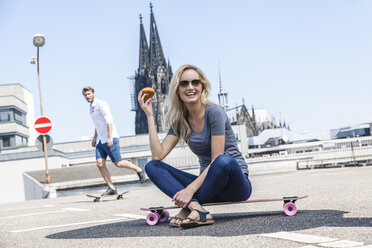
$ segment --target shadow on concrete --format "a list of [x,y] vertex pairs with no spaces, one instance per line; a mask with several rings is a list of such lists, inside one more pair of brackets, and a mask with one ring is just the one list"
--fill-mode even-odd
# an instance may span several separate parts
[[215,225],[204,226],[196,228],[188,229],[177,228],[169,226],[168,223],[162,223],[155,226],[148,226],[145,220],[136,220],[126,221],[77,229],[53,234],[46,236],[46,238],[53,239],[87,239],[129,237],[188,236],[211,236],[220,237],[270,233],[285,231],[289,232],[326,226],[329,227],[372,227],[372,218],[351,218],[343,217],[347,212],[335,210],[305,210],[297,212],[297,215],[290,217],[284,215],[283,212],[249,213],[219,214],[214,215]]

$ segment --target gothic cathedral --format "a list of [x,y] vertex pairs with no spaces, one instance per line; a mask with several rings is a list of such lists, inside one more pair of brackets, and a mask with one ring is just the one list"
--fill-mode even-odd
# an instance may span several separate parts
[[133,92],[132,101],[133,109],[136,113],[135,122],[135,134],[141,134],[148,133],[147,117],[136,101],[139,91],[145,87],[151,87],[155,90],[155,94],[153,98],[153,105],[154,117],[158,132],[163,132],[167,130],[165,117],[167,113],[166,99],[168,95],[170,82],[173,75],[169,61],[166,62],[161,44],[159,35],[154,16],[152,3],[150,6],[150,34],[149,45],[148,45],[142,21],[142,17],[140,14],[140,32],[139,55],[139,65],[138,69],[135,73]]
[[[147,41],[142,21],[142,17],[140,14],[140,32],[139,55],[139,66],[134,77],[131,78],[133,84],[132,95],[132,110],[136,112],[135,123],[135,135],[148,133],[147,119],[145,114],[138,104],[137,100],[137,96],[141,89],[145,87],[151,87],[155,90],[155,94],[153,98],[153,109],[155,122],[158,132],[164,132],[168,130],[166,123],[166,115],[168,111],[166,101],[169,91],[169,86],[173,75],[169,60],[166,62],[163,52],[157,27],[154,16],[152,3],[150,3],[150,34],[149,45]],[[270,118],[265,109],[255,109],[252,107],[251,113],[246,107],[244,103],[240,106],[229,108],[228,97],[228,93],[225,89],[220,68],[220,88],[218,96],[219,104],[224,107],[228,115],[232,125],[246,125],[247,136],[258,136],[263,130],[281,127],[283,125],[278,126],[274,118]]]

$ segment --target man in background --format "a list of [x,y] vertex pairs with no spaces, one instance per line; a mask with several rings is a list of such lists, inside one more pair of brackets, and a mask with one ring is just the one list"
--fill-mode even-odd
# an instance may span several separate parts
[[87,86],[83,88],[82,93],[87,101],[90,103],[90,112],[95,128],[94,136],[92,142],[92,146],[96,148],[96,154],[97,166],[103,178],[108,185],[108,189],[101,195],[113,195],[117,194],[117,190],[113,183],[112,183],[110,174],[106,166],[106,159],[108,155],[110,157],[115,166],[135,170],[141,183],[145,183],[145,171],[141,168],[126,160],[123,160],[120,153],[119,137],[114,124],[109,105],[105,101],[95,98],[94,88]]

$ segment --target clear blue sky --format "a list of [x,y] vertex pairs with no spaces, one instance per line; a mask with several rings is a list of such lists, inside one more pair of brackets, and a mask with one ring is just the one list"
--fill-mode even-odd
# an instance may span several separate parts
[[[174,71],[184,63],[192,63],[202,68],[212,83],[212,100],[217,102],[218,84],[218,64],[220,63],[231,106],[240,105],[243,97],[248,107],[264,108],[278,120],[280,116],[288,123],[293,131],[311,131],[335,128],[372,121],[372,1],[350,0],[329,0],[289,1],[273,0],[209,1],[192,0],[186,1],[158,0],[153,2],[155,16],[165,56],[169,59]],[[149,37],[149,22],[150,16],[149,1],[135,1],[113,0],[108,1],[76,0],[51,1],[43,0],[0,0],[0,84],[20,83],[34,94],[36,115],[39,116],[39,98],[35,65],[29,64],[29,58],[36,55],[36,49],[31,42],[35,33],[42,33],[46,38],[46,45],[40,49],[40,71],[45,115],[51,118],[53,125],[51,135],[55,142],[76,141],[83,136],[92,135],[94,130],[88,111],[89,106],[81,94],[81,89],[88,84],[96,88],[96,97],[106,100],[110,105],[120,136],[134,135],[134,112],[130,111],[130,90],[128,76],[133,76],[138,66],[139,30],[139,14],[142,14],[147,37]]]

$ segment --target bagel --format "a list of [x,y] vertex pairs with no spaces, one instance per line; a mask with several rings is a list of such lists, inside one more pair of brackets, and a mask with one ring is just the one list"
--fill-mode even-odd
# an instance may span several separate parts
[[144,94],[146,94],[144,98],[144,101],[146,101],[151,98],[153,97],[151,96],[153,96],[155,92],[154,89],[151,88],[151,87],[148,87],[144,88],[140,91],[142,92],[141,97]]

